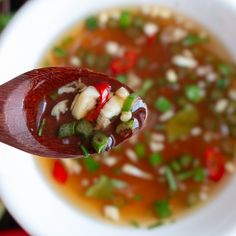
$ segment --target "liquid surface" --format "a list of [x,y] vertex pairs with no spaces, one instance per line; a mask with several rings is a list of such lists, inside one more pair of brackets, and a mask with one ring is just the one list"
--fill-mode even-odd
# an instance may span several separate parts
[[149,111],[149,116],[145,129],[130,140],[108,153],[85,160],[69,160],[65,161],[47,160],[42,160],[41,164],[46,175],[63,195],[86,212],[102,217],[112,222],[130,224],[136,227],[144,225],[150,228],[160,225],[164,222],[174,220],[178,216],[203,203],[212,196],[230,173],[235,171],[234,161],[236,132],[235,128],[236,114],[235,66],[227,58],[227,54],[220,43],[204,29],[186,18],[167,10],[153,7],[148,10],[145,8],[113,10],[101,13],[96,16],[89,17],[70,32],[64,35],[62,39],[54,44],[43,60],[43,65],[66,65],[83,66],[110,74],[128,85],[146,101]]
[[[85,70],[76,70],[75,68],[57,67],[52,68],[47,68],[41,73],[47,78],[40,80],[40,84],[28,94],[25,100],[25,107],[28,124],[29,129],[36,139],[47,148],[57,152],[65,158],[85,155],[86,156],[90,153],[101,153],[112,148],[131,136],[143,126],[147,116],[147,111],[145,103],[141,100],[139,96],[118,81],[110,78],[103,74]],[[46,71],[50,77],[45,76]]]

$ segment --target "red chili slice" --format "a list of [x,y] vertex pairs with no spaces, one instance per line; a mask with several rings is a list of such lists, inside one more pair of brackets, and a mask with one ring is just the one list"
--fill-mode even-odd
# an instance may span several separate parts
[[138,55],[137,54],[135,51],[126,51],[123,56],[122,58],[114,58],[112,61],[111,65],[111,69],[113,74],[120,74],[125,73],[129,70],[133,68],[136,64]]
[[155,43],[156,39],[156,34],[155,34],[151,36],[148,36],[146,39],[146,41],[148,46],[151,46]]
[[205,162],[208,171],[208,175],[210,179],[216,182],[218,182],[223,176],[225,172],[224,163],[224,159],[222,154],[218,148],[216,147],[211,147],[207,149],[206,149],[204,154]]
[[68,174],[65,168],[62,163],[58,160],[57,159],[54,163],[53,169],[53,173],[52,173],[55,180],[60,183],[63,184],[67,181],[68,177]]
[[100,111],[103,107],[107,101],[110,93],[111,86],[107,83],[101,83],[95,86],[95,87],[100,94],[99,100],[99,104],[94,110],[90,111],[86,117],[86,120],[91,121],[91,122],[96,120],[100,112]]

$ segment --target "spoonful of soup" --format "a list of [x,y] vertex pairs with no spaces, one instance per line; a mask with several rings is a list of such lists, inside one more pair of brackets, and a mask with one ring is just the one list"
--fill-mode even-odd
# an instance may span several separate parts
[[107,75],[86,69],[67,67],[50,67],[29,71],[0,86],[0,141],[4,143],[32,154],[46,157],[65,158],[69,158],[104,152],[109,150],[129,138],[143,127],[147,117],[147,107],[143,100],[128,87]]

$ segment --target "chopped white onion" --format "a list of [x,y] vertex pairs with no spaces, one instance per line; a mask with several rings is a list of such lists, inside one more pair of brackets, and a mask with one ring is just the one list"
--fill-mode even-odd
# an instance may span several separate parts
[[120,219],[120,212],[118,208],[114,206],[110,205],[106,205],[106,207],[105,205],[103,209],[104,213],[104,216],[113,221],[119,221]]
[[173,64],[177,65],[176,66],[188,68],[195,68],[198,64],[198,62],[193,58],[188,57],[181,55],[177,55],[175,56],[174,56],[172,60]]
[[136,153],[131,149],[127,149],[125,152],[126,155],[130,161],[134,162],[138,162],[138,158]]
[[123,173],[133,176],[149,180],[153,178],[154,177],[150,174],[146,172],[145,172],[142,170],[133,165],[129,164],[124,164],[121,169],[123,172]]
[[228,105],[228,100],[223,98],[219,100],[218,100],[215,105],[215,111],[218,113],[223,113],[226,109]]
[[77,94],[73,101],[72,105],[71,106],[71,111],[74,118],[78,120],[86,116],[88,112],[95,108],[97,101],[96,101],[99,97],[100,95],[96,88],[92,86],[88,86],[81,94]]
[[132,117],[132,112],[130,111],[126,112],[122,112],[120,118],[120,119],[122,122],[126,122],[130,120]]
[[54,106],[51,112],[51,115],[55,117],[58,121],[60,119],[60,115],[65,113],[68,109],[67,104],[68,100],[64,100],[62,101],[61,101]]

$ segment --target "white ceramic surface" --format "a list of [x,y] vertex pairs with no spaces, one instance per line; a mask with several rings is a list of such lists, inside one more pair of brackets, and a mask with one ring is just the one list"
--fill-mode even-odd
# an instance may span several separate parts
[[[100,222],[81,213],[59,197],[50,187],[41,174],[37,167],[33,158],[29,155],[0,143],[0,195],[9,210],[15,218],[31,235],[48,236],[55,235],[60,236],[87,235],[118,236],[122,235],[137,236],[155,235],[168,236],[172,235],[179,236],[219,236],[236,235],[236,177],[233,178],[228,186],[204,208],[174,224],[152,230],[125,228],[114,226]],[[236,36],[235,24],[236,20],[236,1],[232,0],[141,0],[118,0],[114,1],[106,0],[95,1],[91,0],[84,1],[74,0],[32,0],[27,3],[17,14],[1,36],[0,43],[0,84],[23,72],[35,67],[43,53],[56,38],[67,28],[90,13],[115,5],[159,3],[177,9],[194,18],[205,25],[217,35],[227,46],[236,59],[236,46],[235,42]]]

